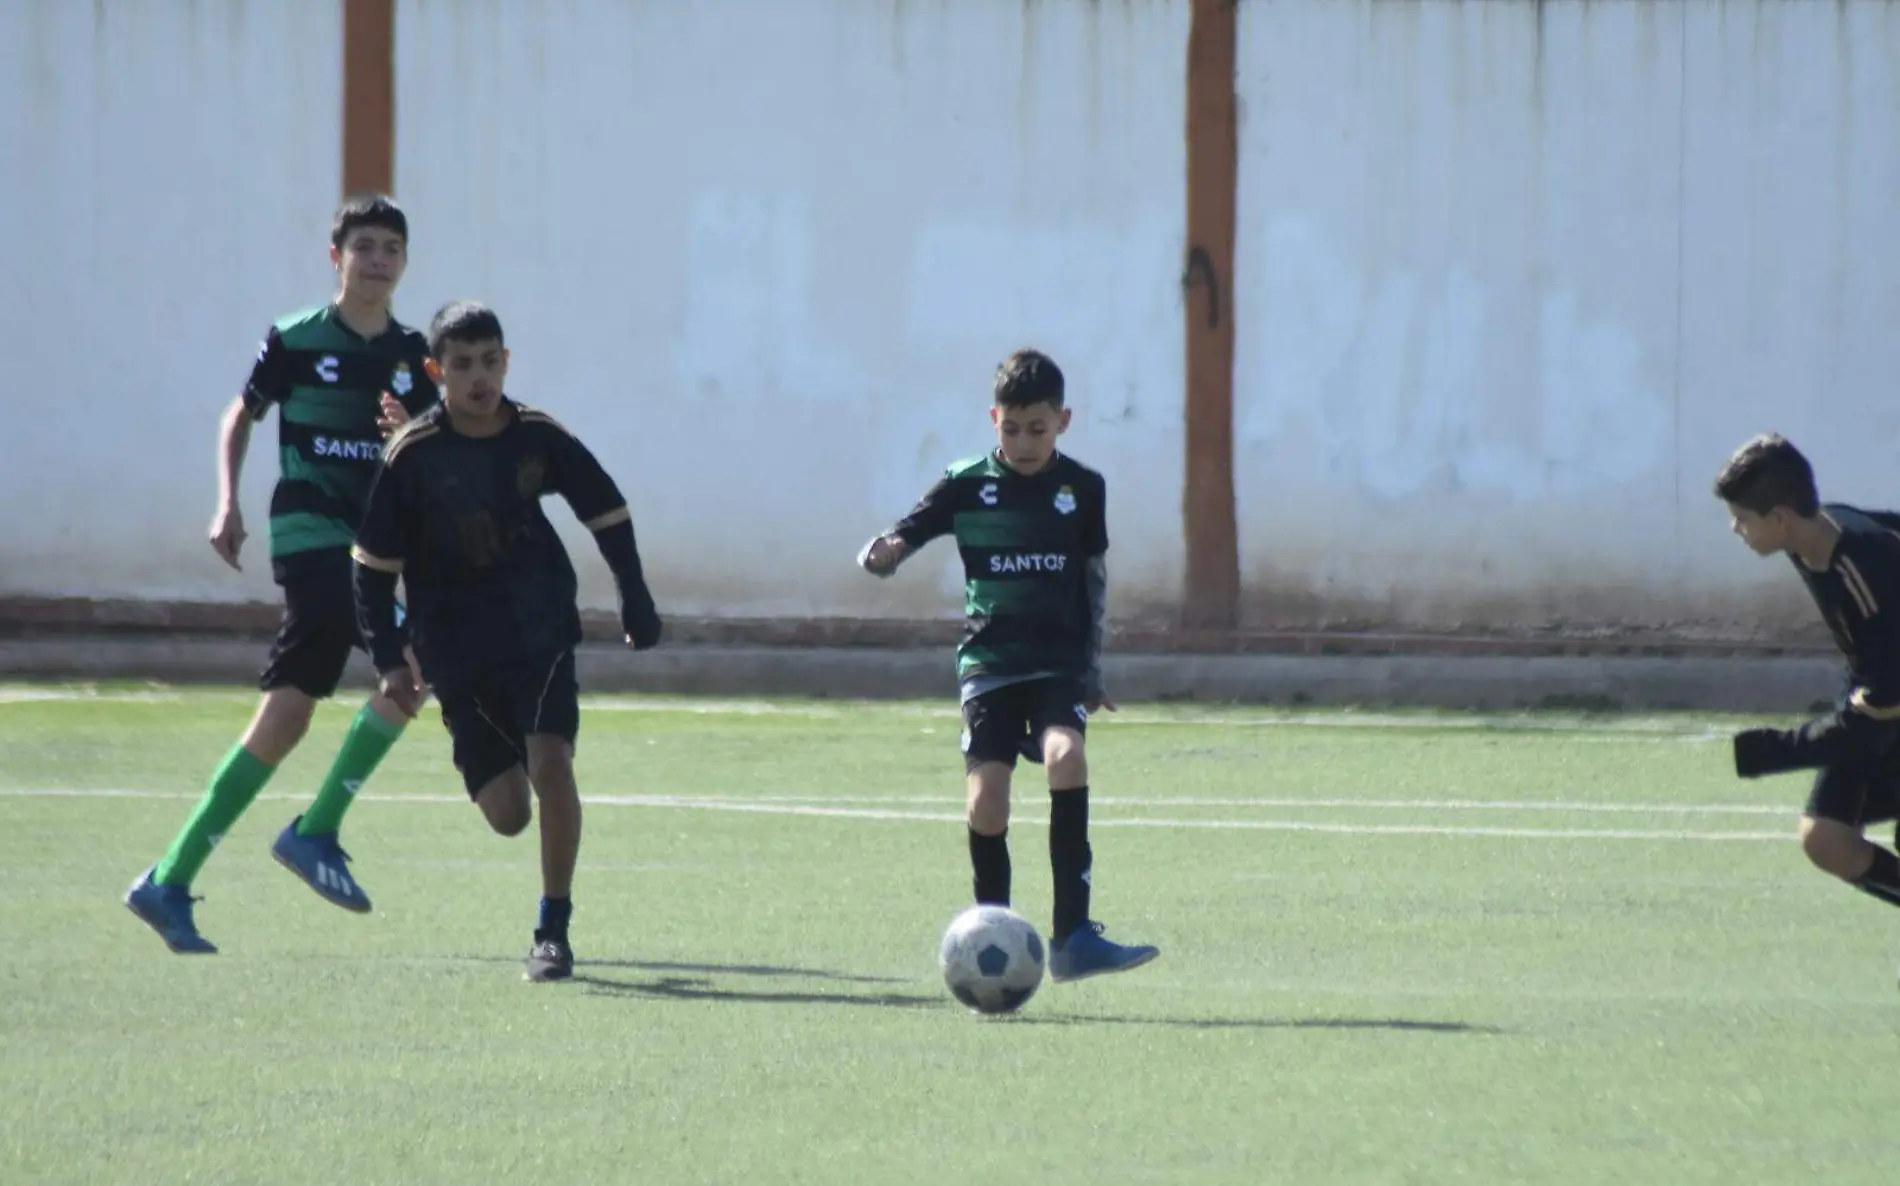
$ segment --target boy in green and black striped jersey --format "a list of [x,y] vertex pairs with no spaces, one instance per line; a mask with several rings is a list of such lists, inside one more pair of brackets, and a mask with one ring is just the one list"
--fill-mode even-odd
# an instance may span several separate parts
[[982,456],[953,464],[910,513],[863,549],[858,562],[875,575],[888,578],[906,558],[940,535],[954,536],[965,570],[965,629],[956,654],[964,721],[968,837],[977,903],[1008,905],[1012,886],[1007,834],[1011,777],[1018,755],[1045,765],[1051,792],[1050,857],[1055,884],[1049,967],[1052,979],[1062,981],[1138,967],[1159,955],[1153,946],[1122,946],[1104,938],[1101,925],[1089,920],[1093,855],[1088,839],[1088,769],[1083,747],[1087,718],[1094,710],[1115,708],[1104,691],[1100,666],[1106,583],[1105,481],[1099,473],[1056,451],[1056,439],[1070,423],[1062,372],[1046,354],[1027,350],[1014,353],[995,372],[991,413],[999,445]]
[[[350,550],[387,432],[436,403],[436,388],[424,369],[426,340],[391,316],[388,303],[406,267],[408,228],[405,212],[385,196],[346,199],[334,217],[329,255],[340,279],[336,297],[321,307],[284,318],[269,328],[243,392],[223,417],[219,471],[220,505],[210,531],[212,548],[235,569],[246,533],[238,500],[239,474],[253,424],[278,409],[280,475],[272,495],[269,532],[273,577],[284,593],[285,610],[260,686],[264,696],[247,731],[214,774],[205,796],[164,857],[128,890],[125,903],[177,952],[214,952],[193,923],[190,885],[211,851],[301,739],[319,701],[334,694],[352,650],[364,647],[355,617]],[[313,804],[278,835],[272,855],[326,899],[351,911],[368,912],[370,900],[346,870],[338,827],[356,792],[401,734],[410,716],[395,701],[377,694],[359,711]]]

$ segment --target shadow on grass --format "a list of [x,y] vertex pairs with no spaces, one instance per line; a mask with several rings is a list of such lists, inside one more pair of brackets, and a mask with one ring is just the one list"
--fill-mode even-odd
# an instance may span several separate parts
[[[882,984],[906,984],[914,982],[909,978],[858,974],[822,969],[771,965],[721,964],[628,960],[607,960],[576,957],[575,965],[578,972],[592,967],[655,973],[682,973],[811,979],[837,983]],[[521,957],[471,955],[452,957],[459,961],[486,963],[522,963]]]
[[1040,1014],[1034,1012],[1006,1019],[1018,1024],[1067,1025],[1122,1025],[1214,1030],[1226,1029],[1375,1030],[1445,1034],[1499,1034],[1506,1032],[1496,1027],[1453,1021],[1433,1021],[1396,1018],[1183,1018]]
[[665,977],[649,982],[618,980],[577,973],[572,980],[591,994],[667,1000],[696,1000],[746,1003],[834,1005],[903,1008],[942,1007],[945,998],[935,995],[888,993],[862,994],[729,989],[714,987],[708,979],[683,977]]
[[[743,976],[806,979],[839,984],[915,984],[915,979],[849,973],[823,969],[767,965],[578,959],[572,981],[589,994],[651,1000],[706,1001],[765,1004],[810,1004],[909,1009],[934,1008],[965,1011],[945,993],[866,992],[862,993],[732,988],[715,986],[711,976]],[[972,1018],[1003,1024],[1078,1026],[1138,1026],[1200,1030],[1298,1030],[1377,1031],[1455,1035],[1494,1035],[1506,1032],[1496,1027],[1463,1022],[1396,1018],[1188,1018],[1044,1013],[1033,1009],[1024,1013]],[[653,980],[622,979],[591,974],[593,969],[619,969],[660,974]],[[467,955],[455,959],[480,963],[520,963],[516,957]]]

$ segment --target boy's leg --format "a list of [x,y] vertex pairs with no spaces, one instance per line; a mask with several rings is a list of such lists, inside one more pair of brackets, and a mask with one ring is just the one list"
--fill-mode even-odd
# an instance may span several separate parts
[[371,697],[357,713],[333,762],[312,803],[299,818],[295,826],[299,837],[338,832],[343,818],[360,788],[401,736],[410,719],[394,702],[379,694]]
[[541,810],[540,834],[543,890],[527,968],[528,979],[538,981],[562,980],[572,975],[573,957],[568,932],[572,911],[572,886],[582,834],[582,813],[573,764],[579,722],[578,695],[573,653],[569,652],[545,665],[545,674],[533,668],[538,683],[522,688],[523,707],[519,717],[524,731],[529,778]]
[[1892,851],[1865,838],[1864,829],[1868,824],[1893,819],[1900,811],[1900,779],[1883,772],[1833,766],[1819,771],[1799,828],[1804,853],[1819,868],[1877,899],[1900,907],[1900,858]]
[[[525,831],[533,820],[529,754],[542,750],[542,739],[523,736],[519,706],[522,700],[513,682],[500,678],[477,690],[440,691],[441,717],[451,735],[454,761],[470,794],[494,832],[511,838]],[[571,956],[563,940],[558,952],[537,941],[529,954],[529,979],[557,979],[571,971]],[[544,793],[543,847],[544,887],[547,880],[547,797]],[[566,875],[571,879],[573,857],[569,856]]]
[[286,586],[286,608],[259,686],[264,694],[242,738],[227,753],[214,772],[202,799],[172,842],[164,856],[129,889],[124,900],[135,915],[154,929],[175,953],[212,953],[217,949],[198,934],[192,915],[190,886],[210,854],[306,733],[317,699],[303,684],[321,687],[324,671],[314,670],[321,655],[315,644],[317,630],[302,597]]
[[532,800],[527,776],[524,740],[512,726],[504,697],[497,697],[495,688],[471,687],[438,690],[441,720],[451,739],[452,762],[463,780],[465,788],[493,831],[506,838],[521,834],[532,822]]
[[572,890],[582,831],[582,809],[573,769],[573,744],[568,738],[554,734],[536,734],[528,736],[529,778],[540,807],[540,834],[543,889],[527,967],[528,979],[539,981],[566,979],[571,974],[573,959],[568,931],[573,909]]
[[960,743],[966,766],[966,823],[969,852],[973,871],[973,893],[976,904],[1010,906],[1012,891],[1012,869],[1007,840],[1012,774],[1028,724],[1010,685],[968,699],[961,705],[964,724]]
[[1065,981],[1136,968],[1158,957],[1158,949],[1148,945],[1122,945],[1104,938],[1102,925],[1091,920],[1092,878],[1092,849],[1089,839],[1089,773],[1085,745],[1087,715],[1083,691],[1078,681],[1051,680],[1040,683],[1030,721],[1047,773],[1051,796],[1049,850],[1055,892],[1050,965],[1052,980]]
[[[379,713],[374,700],[357,713],[313,806],[282,829],[272,847],[272,856],[327,901],[353,912],[366,913],[372,908],[368,896],[347,870],[349,856],[338,844],[338,825],[360,786],[392,746],[407,721],[393,703],[384,703]],[[276,657],[265,679],[295,688],[315,702],[332,697],[353,651],[361,645],[355,620],[348,565],[344,562],[301,577],[285,585],[291,614],[305,623],[295,647]]]

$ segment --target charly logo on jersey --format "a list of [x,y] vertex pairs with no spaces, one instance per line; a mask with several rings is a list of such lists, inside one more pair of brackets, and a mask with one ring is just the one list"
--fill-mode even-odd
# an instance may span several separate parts
[[407,363],[399,361],[393,370],[390,382],[390,387],[394,394],[400,397],[408,395],[413,390],[413,377]]
[[1064,485],[1057,492],[1053,501],[1053,506],[1060,514],[1067,515],[1073,512],[1077,506],[1077,500],[1072,487]]
[[340,375],[340,361],[335,355],[324,355],[315,365],[315,374],[323,381],[331,384],[338,382]]
[[997,506],[999,499],[999,488],[997,482],[985,482],[978,491],[979,500],[986,506]]

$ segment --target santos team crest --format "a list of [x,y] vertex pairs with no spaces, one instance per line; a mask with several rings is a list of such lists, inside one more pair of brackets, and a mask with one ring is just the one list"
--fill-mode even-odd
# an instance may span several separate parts
[[1053,502],[1054,508],[1063,515],[1068,515],[1076,509],[1077,501],[1072,487],[1065,485],[1058,490]]
[[391,388],[398,397],[407,396],[413,388],[413,377],[406,362],[397,362],[391,377]]

